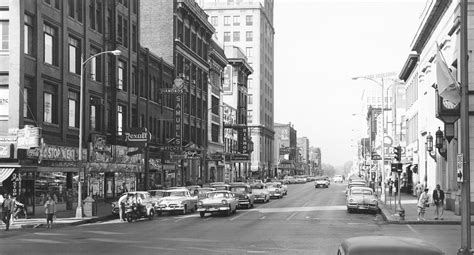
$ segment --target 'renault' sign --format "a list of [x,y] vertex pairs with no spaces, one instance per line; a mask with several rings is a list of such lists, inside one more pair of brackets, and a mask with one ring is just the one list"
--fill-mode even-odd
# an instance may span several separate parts
[[125,132],[125,143],[126,141],[128,147],[142,147],[146,146],[146,143],[150,142],[151,138],[151,133],[145,128],[141,128],[143,129],[133,129],[128,132]]

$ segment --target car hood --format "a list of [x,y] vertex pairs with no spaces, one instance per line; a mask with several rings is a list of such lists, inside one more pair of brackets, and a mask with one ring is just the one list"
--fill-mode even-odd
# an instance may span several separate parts
[[222,200],[227,200],[229,203],[231,200],[232,199],[220,198],[205,198],[207,199],[202,199],[201,201],[203,205],[210,204],[221,204],[222,202]]
[[161,203],[166,203],[179,201],[183,201],[188,199],[187,197],[173,196],[169,196],[171,197],[162,198],[158,201]]

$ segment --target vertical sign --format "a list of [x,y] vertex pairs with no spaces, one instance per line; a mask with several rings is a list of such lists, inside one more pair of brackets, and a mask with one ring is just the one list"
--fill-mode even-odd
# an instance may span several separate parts
[[243,154],[247,154],[249,153],[248,146],[248,128],[238,129],[238,151]]
[[18,171],[19,170],[15,170],[12,175],[11,179],[13,186],[13,188],[12,193],[13,197],[17,197],[20,195],[21,189],[21,176]]
[[463,169],[463,154],[458,154],[457,157],[457,182],[463,182],[463,173],[462,175]]
[[177,93],[176,96],[175,115],[175,143],[177,146],[181,146],[182,144],[182,97],[183,97],[182,93]]

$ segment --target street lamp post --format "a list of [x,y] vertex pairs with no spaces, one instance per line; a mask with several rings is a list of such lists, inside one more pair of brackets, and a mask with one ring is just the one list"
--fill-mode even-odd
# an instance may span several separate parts
[[78,151],[79,149],[78,157],[78,161],[80,165],[78,185],[78,199],[76,211],[76,218],[82,218],[82,181],[83,171],[82,152],[83,130],[83,113],[84,91],[84,79],[85,65],[90,61],[96,57],[103,54],[112,54],[116,56],[121,54],[120,50],[114,50],[112,51],[106,51],[98,53],[90,57],[84,61],[84,57],[81,53],[81,61],[80,84],[80,89],[79,118],[79,140]]

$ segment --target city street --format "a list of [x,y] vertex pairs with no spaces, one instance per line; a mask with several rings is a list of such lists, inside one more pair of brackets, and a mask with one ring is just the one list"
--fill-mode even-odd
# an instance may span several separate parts
[[198,214],[178,215],[156,217],[153,221],[145,220],[133,223],[121,223],[117,220],[92,224],[52,229],[34,229],[12,232],[4,236],[0,235],[0,254],[164,254],[250,254],[254,253],[279,254],[335,254],[339,243],[345,238],[366,235],[390,235],[416,237],[429,241],[449,254],[454,254],[459,247],[460,225],[391,225],[385,224],[380,214],[375,215],[362,213],[350,214],[346,212],[344,191],[346,184],[333,184],[327,189],[322,188],[316,189],[312,183],[288,185],[288,195],[282,199],[275,199],[265,204],[258,204],[251,210],[244,209],[229,217],[212,215],[201,219]]

